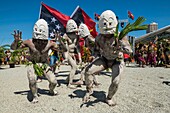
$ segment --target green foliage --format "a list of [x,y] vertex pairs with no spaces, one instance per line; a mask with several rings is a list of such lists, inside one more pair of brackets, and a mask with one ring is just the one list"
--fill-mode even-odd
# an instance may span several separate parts
[[10,45],[6,45],[8,44],[0,46],[0,59],[5,57],[5,50],[8,50],[7,46],[8,47],[10,47]]
[[17,58],[18,60],[19,58],[20,57],[22,52],[26,50],[26,48],[22,49],[19,49],[15,50],[12,52],[11,53],[11,57],[9,63],[15,63]]
[[148,25],[141,25],[146,19],[143,17],[138,17],[138,19],[133,23],[132,24],[128,23],[125,27],[125,28],[121,30],[120,34],[118,33],[119,23],[116,28],[116,33],[115,31],[114,36],[120,40],[124,37],[130,32],[133,31],[142,30],[146,30],[148,27]]
[[36,75],[38,76],[42,76],[43,74],[43,69],[39,66],[37,64],[33,64],[33,67]]
[[64,42],[66,41],[64,38],[60,39]]
[[89,58],[91,55],[90,50],[84,46],[83,47],[83,51],[82,60],[84,63],[88,62]]
[[90,41],[92,42],[88,43],[93,47],[95,46],[95,42]]
[[23,41],[21,39],[19,42],[18,40],[18,45],[16,46],[20,47]]
[[26,66],[33,65],[34,71],[34,73],[38,76],[43,76],[44,72],[45,69],[46,71],[47,65],[48,64],[42,64],[44,65],[40,66],[36,63],[34,64],[30,62],[29,61],[26,65]]
[[116,37],[116,39],[119,35],[119,30],[118,32],[119,26],[119,22],[116,27],[116,32],[115,30],[114,37]]

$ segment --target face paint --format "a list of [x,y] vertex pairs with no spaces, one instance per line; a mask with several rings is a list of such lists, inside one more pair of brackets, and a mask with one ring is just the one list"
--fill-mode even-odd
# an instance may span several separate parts
[[47,40],[48,40],[48,26],[47,22],[43,19],[39,19],[35,24],[33,28],[33,39]]
[[103,12],[100,17],[99,22],[99,29],[101,34],[114,34],[115,30],[116,32],[116,27],[118,23],[117,18],[116,20],[116,15],[114,14],[115,13],[110,10],[107,10]]

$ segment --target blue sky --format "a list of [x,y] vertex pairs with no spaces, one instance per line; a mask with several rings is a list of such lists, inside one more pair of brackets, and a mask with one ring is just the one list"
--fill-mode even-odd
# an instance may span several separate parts
[[[114,11],[117,16],[121,19],[127,19],[127,11],[130,10],[133,14],[136,20],[138,16],[144,16],[147,20],[143,23],[145,24],[149,24],[153,22],[159,23],[158,24],[158,29],[159,29],[168,25],[170,25],[170,11],[169,7],[170,1],[168,0],[2,0],[0,4],[0,45],[7,44],[11,44],[13,40],[13,35],[12,37],[11,32],[12,34],[14,29],[18,29],[22,31],[23,32],[23,36],[22,36],[24,40],[32,37],[32,31],[34,23],[36,22],[39,16],[40,4],[42,2],[56,9],[66,15],[70,16],[74,10],[78,5],[94,20],[94,14],[95,12],[99,14],[108,9]],[[138,37],[145,34],[145,31],[135,31],[128,34],[133,36]],[[130,23],[134,22],[133,20],[129,19]]]

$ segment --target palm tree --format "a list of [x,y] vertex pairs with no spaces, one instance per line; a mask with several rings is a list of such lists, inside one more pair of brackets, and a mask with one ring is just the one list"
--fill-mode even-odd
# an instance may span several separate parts
[[2,64],[2,60],[5,56],[5,51],[9,49],[10,45],[7,44],[5,45],[0,46],[0,66]]

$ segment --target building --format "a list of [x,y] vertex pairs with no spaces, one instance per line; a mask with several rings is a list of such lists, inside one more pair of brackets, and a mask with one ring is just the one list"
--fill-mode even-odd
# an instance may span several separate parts
[[147,28],[146,33],[148,33],[158,30],[158,24],[154,22],[148,25],[148,30]]
[[150,29],[149,27],[147,33],[148,31],[148,33],[144,35],[137,38],[135,38],[135,43],[144,42],[145,43],[151,41],[152,41],[157,37],[159,38],[157,39],[162,39],[162,38],[166,39],[170,39],[170,25],[164,27],[160,29],[157,29],[155,22],[153,26],[153,23],[150,27]]

